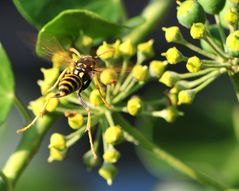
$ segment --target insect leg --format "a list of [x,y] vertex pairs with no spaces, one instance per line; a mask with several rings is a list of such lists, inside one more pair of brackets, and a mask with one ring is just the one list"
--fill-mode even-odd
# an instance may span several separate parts
[[92,136],[91,131],[91,113],[89,108],[83,99],[80,94],[80,90],[78,93],[78,98],[79,96],[80,103],[84,108],[87,112],[88,113],[87,122],[87,128],[89,140],[92,153],[95,160],[97,159],[97,156],[94,148]]
[[35,117],[32,121],[31,123],[26,126],[22,128],[17,130],[16,133],[18,134],[23,132],[29,129],[35,124],[38,119],[44,115],[46,108],[50,100],[54,98],[58,98],[59,96],[59,94],[56,94],[52,96],[48,98],[47,98],[40,111],[38,115],[36,116]]
[[46,93],[48,93],[52,91],[52,90],[56,88],[60,81],[65,75],[68,70],[68,68],[66,68],[66,70],[65,68],[59,76],[57,80],[52,87],[48,89]]
[[112,107],[104,98],[101,91],[101,87],[99,81],[97,77],[97,75],[94,75],[93,79],[94,79],[96,86],[97,89],[100,95],[101,100],[102,100],[107,107],[110,108]]

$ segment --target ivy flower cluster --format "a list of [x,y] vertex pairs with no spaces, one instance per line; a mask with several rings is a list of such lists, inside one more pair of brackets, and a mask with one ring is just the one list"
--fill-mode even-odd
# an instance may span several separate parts
[[[165,33],[165,38],[168,43],[174,43],[185,46],[195,52],[188,56],[184,55],[178,48],[174,46],[170,48],[164,53],[161,54],[166,58],[168,64],[172,65],[184,62],[188,71],[187,73],[179,73],[167,70],[162,75],[159,81],[161,82],[170,88],[169,93],[173,105],[191,104],[198,92],[202,90],[221,75],[226,74],[232,77],[238,73],[239,69],[238,65],[239,49],[238,11],[239,1],[235,0],[197,0],[187,0],[182,2],[178,1],[177,14],[177,18],[179,23],[190,31],[191,38],[196,41],[200,41],[200,46],[197,46],[185,39],[178,26],[164,27],[163,30]],[[215,18],[215,23],[206,19],[210,15]]]
[[[84,90],[81,95],[91,112],[91,127],[93,135],[93,146],[97,156],[97,160],[91,150],[87,151],[83,156],[83,161],[88,169],[92,169],[100,165],[98,172],[107,182],[110,186],[118,170],[115,164],[120,158],[120,153],[117,149],[117,145],[125,141],[134,142],[130,134],[125,131],[123,126],[115,121],[114,113],[126,113],[134,117],[141,115],[160,117],[169,122],[173,122],[182,113],[165,98],[154,100],[145,100],[137,95],[137,91],[143,87],[147,83],[155,79],[159,79],[163,73],[167,65],[167,61],[153,60],[149,61],[154,55],[153,45],[154,41],[152,40],[137,45],[133,45],[130,40],[122,41],[118,40],[111,44],[104,42],[97,48],[96,53],[104,66],[104,69],[98,67],[98,70],[102,70],[100,73],[96,72],[95,75],[99,79],[101,92],[106,101],[110,105],[106,105],[101,98],[100,92],[97,88],[97,83],[93,80],[89,87]],[[69,95],[58,99],[51,99],[46,108],[46,113],[53,112],[61,114],[67,118],[68,122],[68,126],[72,129],[72,133],[65,135],[58,133],[52,133],[50,140],[49,148],[50,154],[47,162],[60,161],[64,160],[71,146],[80,140],[87,130],[88,113],[81,105],[75,92]],[[61,52],[61,56],[52,56],[53,63],[52,68],[42,69],[44,79],[38,81],[43,96],[30,103],[30,107],[36,116],[44,104],[45,100],[54,93],[45,94],[52,86],[58,78],[61,72],[64,68],[64,65],[60,64],[64,58]],[[92,39],[88,36],[81,34],[82,35],[75,45],[79,52],[87,54],[91,48],[92,44]],[[103,154],[99,153],[101,144],[103,148]],[[154,109],[161,105],[160,110]]]

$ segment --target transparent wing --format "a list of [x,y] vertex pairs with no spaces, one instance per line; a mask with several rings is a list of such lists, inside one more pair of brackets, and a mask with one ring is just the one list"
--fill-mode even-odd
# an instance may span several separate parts
[[57,60],[58,64],[63,65],[67,65],[71,63],[72,63],[72,58],[70,53],[68,52],[70,51],[66,51],[60,43],[55,36],[47,35],[49,36],[45,36],[42,40],[41,38],[41,47],[39,48],[39,52],[43,58],[53,61],[53,60]]

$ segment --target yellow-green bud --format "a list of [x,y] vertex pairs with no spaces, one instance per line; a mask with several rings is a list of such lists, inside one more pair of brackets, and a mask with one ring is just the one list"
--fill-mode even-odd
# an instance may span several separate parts
[[225,2],[225,0],[198,0],[198,1],[201,5],[203,7],[204,11],[210,14],[217,14],[223,9]]
[[30,106],[29,109],[30,107],[35,116],[39,115],[39,113],[44,103],[44,97],[41,97],[35,100],[30,102]]
[[109,149],[103,154],[103,158],[106,163],[115,163],[119,160],[120,156],[120,154],[116,149],[112,148],[110,149]]
[[77,129],[81,128],[84,123],[84,118],[82,114],[78,113],[72,116],[69,116],[68,118],[68,122],[69,126],[73,129]]
[[53,133],[50,138],[50,143],[49,148],[54,148],[60,150],[64,150],[66,147],[66,142],[65,137],[61,134],[57,133]]
[[167,62],[165,61],[154,60],[150,62],[149,67],[149,72],[152,77],[159,77],[157,78],[161,77],[161,76],[165,70],[166,66],[167,66]]
[[127,58],[133,56],[135,54],[136,50],[136,49],[132,43],[130,39],[129,39],[125,41],[119,46],[120,53],[123,54],[121,55]]
[[179,27],[175,26],[171,26],[173,27],[167,27],[169,28],[163,27],[162,29],[165,33],[165,38],[168,43],[173,42],[182,42],[184,39],[180,30]]
[[64,151],[59,150],[55,148],[50,148],[50,154],[48,158],[48,161],[49,163],[55,161],[61,161],[65,158],[66,152]]
[[193,39],[201,39],[205,37],[206,32],[206,28],[204,24],[202,23],[194,23],[191,28],[190,31],[190,33]]
[[102,73],[101,71],[100,77],[100,81],[105,85],[111,84],[115,82],[116,80],[117,82],[117,75],[116,71],[112,68],[109,68],[105,69]]
[[82,32],[81,32],[78,37],[75,43],[75,47],[81,51],[85,52],[83,53],[88,53],[90,49],[93,44],[93,40],[90,36],[82,34],[84,33]]
[[44,80],[40,80],[38,81],[38,85],[39,85],[41,89],[41,93],[44,95],[51,86],[54,81],[58,78],[59,74],[59,68],[54,67],[54,68],[47,69],[43,68],[41,68],[41,72],[42,72],[44,76]]
[[97,89],[93,89],[95,90],[91,91],[89,98],[90,103],[95,106],[98,106],[103,104],[103,102],[100,96],[100,94],[98,90]]
[[138,81],[142,82],[145,81],[145,80],[148,75],[148,68],[145,64],[144,66],[140,65],[136,65],[136,67],[135,65],[132,71],[132,75],[134,78],[135,79]]
[[[40,112],[47,98],[55,94],[53,93],[51,93],[47,95],[46,98],[42,97],[39,98],[35,100],[30,102],[30,107],[28,108],[32,108],[31,109],[34,114],[35,115],[39,115]],[[55,98],[51,99],[50,99],[46,108],[46,111],[51,112],[55,110],[59,103],[59,100]]]
[[154,56],[154,52],[153,48],[154,40],[152,39],[148,41],[143,43],[138,44],[137,48],[138,50],[138,54],[140,54],[144,56],[145,58],[149,58]]
[[112,185],[112,182],[114,177],[117,173],[118,171],[116,167],[112,164],[104,163],[101,168],[100,168],[98,172],[100,176],[101,176],[106,180],[108,185]]
[[113,58],[115,50],[112,46],[111,44],[108,44],[104,41],[102,45],[98,47],[98,48],[96,52],[97,56],[99,56],[99,58],[106,61]]
[[95,159],[91,150],[87,151],[83,156],[83,162],[84,164],[87,168],[88,169],[90,170],[96,167],[99,163],[100,162],[99,157],[96,159]]
[[228,37],[226,39],[226,49],[228,53],[232,56],[237,57],[239,57],[239,30],[236,31],[231,33],[230,33]]
[[104,134],[104,138],[105,142],[109,144],[114,144],[112,145],[120,143],[123,139],[123,132],[121,127],[119,126],[112,126],[108,128],[107,129]]
[[178,105],[187,104],[191,104],[193,101],[195,97],[197,92],[194,90],[183,90],[179,92],[178,97]]
[[176,47],[171,47],[173,48],[169,48],[166,52],[161,54],[163,56],[165,56],[169,64],[175,64],[185,60],[185,58],[182,54]]
[[230,9],[229,9],[225,12],[224,19],[226,22],[232,25],[234,25],[238,23],[238,14],[236,10],[232,8]]
[[171,71],[168,71],[164,72],[162,76],[159,80],[159,81],[169,87],[175,86],[174,85],[178,80],[180,80],[180,75],[178,73]]
[[[51,99],[50,99],[47,105],[46,110],[46,111],[51,112],[53,112],[57,107],[59,103],[59,100],[57,98],[53,98]],[[46,99],[47,99],[55,95],[55,93],[51,92],[53,93],[49,93],[46,97]]]
[[181,116],[183,113],[177,110],[178,109],[174,106],[171,106],[167,108],[160,111],[156,111],[152,113],[154,115],[152,116],[159,117],[160,117],[164,119],[169,123],[171,123],[175,121],[177,117]]
[[188,58],[188,60],[186,66],[188,70],[188,71],[194,73],[192,72],[197,72],[201,70],[202,62],[197,56],[195,56]]
[[137,96],[132,97],[128,102],[127,105],[127,110],[129,114],[134,116],[136,115],[141,111],[142,107],[142,100]]
[[205,21],[205,14],[203,9],[199,3],[195,0],[187,0],[183,2],[180,2],[178,7],[177,8],[177,18],[180,24],[188,28],[190,28],[193,24],[194,23],[200,22],[204,23]]

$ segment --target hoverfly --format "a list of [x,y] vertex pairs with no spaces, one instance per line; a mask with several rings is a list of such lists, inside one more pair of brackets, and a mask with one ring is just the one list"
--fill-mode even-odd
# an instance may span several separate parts
[[[105,105],[110,108],[111,106],[104,98],[101,92],[100,86],[99,82],[97,78],[93,78],[94,76],[95,72],[99,71],[96,67],[97,63],[96,59],[101,55],[96,56],[86,55],[82,55],[74,48],[69,48],[68,52],[69,54],[64,54],[64,58],[60,58],[64,63],[61,64],[67,66],[61,73],[56,81],[52,87],[46,92],[49,93],[56,89],[58,90],[54,95],[46,99],[45,102],[40,110],[39,114],[35,116],[35,118],[26,126],[16,131],[18,133],[24,132],[33,126],[38,119],[44,115],[46,108],[48,104],[51,99],[58,99],[66,96],[76,91],[79,98],[79,102],[82,106],[87,112],[88,116],[87,123],[87,128],[90,145],[92,153],[96,160],[97,156],[94,149],[91,131],[91,114],[90,109],[82,97],[81,92],[85,90],[90,84],[93,79],[95,80],[96,87],[99,92],[101,98]],[[42,48],[43,52],[47,53],[46,56],[52,58],[54,51],[62,52],[66,52],[56,39],[52,37],[51,41],[54,41],[53,45],[56,46],[50,49],[48,46]],[[78,59],[72,59],[73,55],[77,56]],[[103,54],[113,50],[114,49],[101,53]],[[72,56],[66,56],[72,54]],[[58,55],[63,55],[62,53]]]

